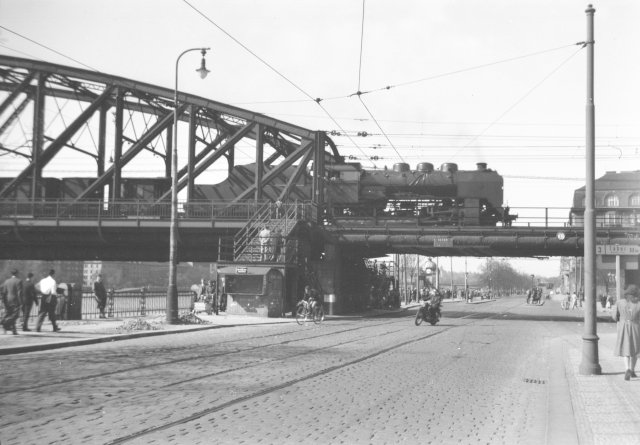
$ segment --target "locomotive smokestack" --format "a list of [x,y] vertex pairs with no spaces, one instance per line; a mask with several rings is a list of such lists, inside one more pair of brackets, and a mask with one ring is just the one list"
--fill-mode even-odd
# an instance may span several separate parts
[[426,162],[422,162],[417,164],[417,171],[424,173],[429,173],[433,172],[434,168],[433,164],[431,163]]
[[477,171],[486,171],[487,169],[487,163],[481,162],[480,163],[476,163],[477,167]]
[[443,163],[441,166],[440,170],[444,172],[447,172],[454,173],[458,171],[458,167],[457,164],[453,163]]

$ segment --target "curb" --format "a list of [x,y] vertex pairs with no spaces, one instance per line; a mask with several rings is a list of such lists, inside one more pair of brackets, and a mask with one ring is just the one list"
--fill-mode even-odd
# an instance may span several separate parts
[[[172,330],[155,330],[135,332],[126,334],[121,334],[107,335],[100,337],[66,341],[37,344],[4,348],[0,348],[0,356],[42,351],[110,342],[146,337],[176,334],[223,328],[256,325],[266,325],[283,324],[283,322],[268,322],[264,323],[242,323],[218,325],[208,325],[182,329]],[[405,311],[409,308],[405,307],[394,311],[390,311],[382,313],[366,314],[358,314],[362,316],[380,316],[390,312],[400,312]],[[333,316],[326,316],[330,318]]]

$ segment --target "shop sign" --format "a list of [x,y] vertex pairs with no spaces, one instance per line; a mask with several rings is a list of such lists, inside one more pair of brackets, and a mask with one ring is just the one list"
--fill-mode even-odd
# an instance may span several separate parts
[[453,247],[453,238],[449,237],[438,237],[434,238],[434,247]]
[[236,274],[247,274],[248,272],[248,267],[236,267]]
[[640,246],[636,245],[621,245],[615,244],[613,245],[609,244],[604,245],[596,245],[596,255],[640,255]]

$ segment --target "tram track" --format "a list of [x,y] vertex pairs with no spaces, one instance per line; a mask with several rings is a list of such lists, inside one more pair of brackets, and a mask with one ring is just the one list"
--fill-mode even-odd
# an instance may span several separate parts
[[[293,343],[311,340],[322,337],[326,338],[329,335],[338,335],[363,329],[389,324],[389,321],[372,325],[359,326],[343,330],[327,332],[325,331],[321,334],[266,344],[262,344],[230,351],[219,352],[208,354],[178,358],[157,363],[151,363],[147,365],[135,366],[78,377],[47,382],[47,386],[56,385],[62,385],[87,380],[104,378],[139,370],[156,368],[162,366],[168,366],[191,361],[224,357],[232,354],[236,354],[285,345]],[[262,335],[242,338],[215,343],[207,347],[214,347],[236,343],[265,339],[287,335],[294,335],[301,332],[300,328],[291,330],[281,331],[267,335]],[[8,394],[25,391],[39,390],[42,386],[41,382],[40,384],[28,387],[18,387],[0,391],[0,395]],[[181,352],[185,352],[185,348],[181,348]],[[161,352],[167,353],[166,349]],[[397,321],[394,323],[399,323],[402,321]]]
[[[297,378],[253,392],[224,402],[217,405],[160,425],[152,426],[136,432],[116,439],[107,443],[111,445],[126,443],[154,433],[169,429],[201,418],[225,409],[280,390],[285,389],[293,385],[305,382],[372,359],[399,349],[440,335],[457,328],[464,327],[503,315],[512,308],[508,308],[500,313],[491,313],[484,317],[477,317],[478,314],[471,314],[458,318],[470,321],[466,323],[442,327],[437,331],[413,338],[339,364],[327,367]],[[353,343],[363,339],[359,338],[344,343]],[[339,345],[332,345],[322,349],[328,349]],[[287,358],[279,358],[276,360],[286,360]]]

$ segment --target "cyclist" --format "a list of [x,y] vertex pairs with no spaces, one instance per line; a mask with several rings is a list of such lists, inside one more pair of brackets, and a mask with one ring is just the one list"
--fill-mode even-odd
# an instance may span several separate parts
[[[312,314],[312,312],[315,308],[317,304],[318,300],[318,292],[310,286],[306,285],[304,289],[304,294],[302,298],[303,305],[306,309],[308,314]],[[306,319],[306,314],[305,317]]]

